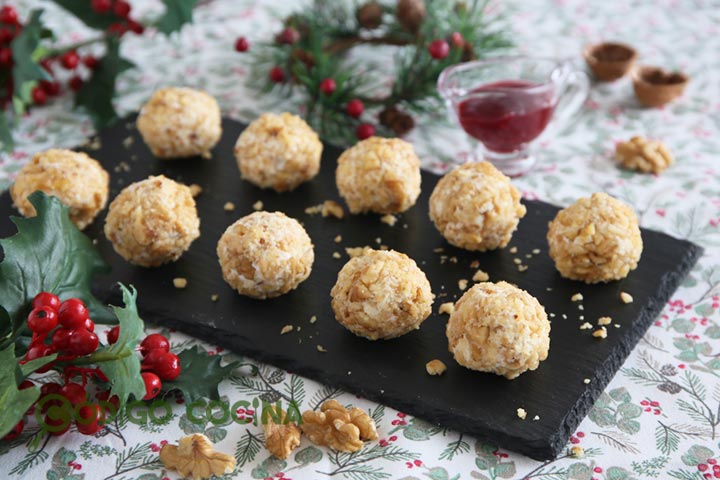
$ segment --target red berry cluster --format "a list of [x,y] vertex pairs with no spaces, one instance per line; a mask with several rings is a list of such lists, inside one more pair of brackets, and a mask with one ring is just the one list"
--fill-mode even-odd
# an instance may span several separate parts
[[428,46],[428,51],[432,58],[438,60],[443,60],[449,55],[451,46],[455,48],[462,49],[465,47],[465,41],[462,35],[458,32],[454,32],[450,35],[448,40],[440,39],[433,40]]
[[[20,24],[17,12],[12,6],[6,5],[0,8],[0,71],[10,71],[14,63],[13,54],[11,48],[11,42],[19,35],[22,30],[22,25]],[[0,107],[4,109],[6,105],[12,98],[13,86],[13,79],[11,75],[7,75],[7,79],[6,89],[2,96],[2,100]]]
[[137,34],[141,34],[145,31],[143,25],[130,18],[131,8],[131,4],[124,0],[91,0],[91,8],[99,14],[106,15],[112,15],[116,19],[108,28],[108,32],[116,35],[121,36],[130,31]]
[[706,461],[697,465],[698,470],[704,479],[720,478],[720,466],[715,458],[707,458]]
[[[178,356],[170,351],[170,345],[168,339],[160,334],[150,334],[140,343],[140,351],[143,357],[142,366],[142,377],[145,383],[146,393],[142,400],[149,400],[155,398],[160,392],[162,388],[162,380],[169,381],[176,379],[180,375],[181,371],[180,361]],[[110,332],[107,337],[110,339]]]

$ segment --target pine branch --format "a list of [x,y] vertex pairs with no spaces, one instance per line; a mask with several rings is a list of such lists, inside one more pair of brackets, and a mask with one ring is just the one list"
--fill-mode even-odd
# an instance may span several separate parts
[[253,461],[263,445],[264,441],[261,435],[256,435],[246,429],[245,433],[237,443],[235,457],[238,467],[242,467],[249,462]]

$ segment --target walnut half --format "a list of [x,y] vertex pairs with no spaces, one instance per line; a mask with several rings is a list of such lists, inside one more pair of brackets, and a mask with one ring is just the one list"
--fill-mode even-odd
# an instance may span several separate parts
[[313,443],[330,447],[338,451],[353,452],[361,449],[365,440],[377,440],[378,437],[374,421],[364,410],[355,407],[346,409],[335,400],[328,400],[321,407],[320,412],[310,410],[303,413],[303,419],[302,430]]
[[635,136],[626,142],[621,142],[617,144],[615,154],[616,158],[621,165],[628,169],[641,172],[658,174],[662,172],[674,162],[674,158],[669,150],[662,142],[656,141],[652,141],[640,136]]
[[170,470],[175,470],[183,477],[188,477],[196,480],[207,479],[214,475],[219,476],[232,472],[236,466],[236,459],[232,456],[214,451],[213,445],[205,435],[199,434],[194,434],[180,439],[177,445],[166,444],[161,448],[159,456],[163,465]]
[[262,425],[265,436],[265,441],[266,447],[271,454],[280,459],[286,459],[300,443],[301,439],[301,433],[300,429],[295,422],[284,423],[286,414],[283,410],[279,425],[275,423],[273,417],[268,415]]

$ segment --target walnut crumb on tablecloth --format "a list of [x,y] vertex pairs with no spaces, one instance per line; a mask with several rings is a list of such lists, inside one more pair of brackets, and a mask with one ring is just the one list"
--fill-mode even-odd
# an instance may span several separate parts
[[177,277],[173,279],[173,284],[175,288],[180,289],[185,289],[188,283],[187,278]]
[[426,370],[429,375],[437,376],[442,375],[446,371],[447,367],[445,363],[438,359],[434,359],[426,363]]
[[624,291],[620,293],[620,298],[623,303],[626,304],[632,303],[634,299],[633,298],[631,295]]
[[517,408],[516,413],[518,418],[522,419],[520,420],[525,420],[527,416],[527,412],[522,408]]

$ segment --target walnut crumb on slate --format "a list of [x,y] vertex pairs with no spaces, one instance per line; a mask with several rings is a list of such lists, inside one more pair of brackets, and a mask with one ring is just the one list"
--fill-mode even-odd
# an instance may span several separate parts
[[211,301],[216,302],[219,300],[219,295],[217,294],[212,294],[211,297]]
[[259,200],[253,204],[252,207],[255,211],[259,211],[263,209],[264,207],[264,205],[262,201]]
[[626,292],[622,292],[620,293],[620,297],[621,301],[625,304],[628,304],[633,302],[633,297],[629,294]]
[[517,247],[514,246],[509,249],[509,252],[512,254],[518,253],[516,252],[518,251]]
[[334,239],[335,244],[336,243],[340,243],[342,241],[342,237],[341,235],[337,235]]
[[588,322],[586,322],[579,326],[581,327],[578,327],[582,330],[588,329],[592,329],[592,325]]
[[601,328],[593,332],[593,337],[601,339],[603,339],[607,338],[607,329],[604,327]]
[[317,317],[318,316],[314,315],[310,318],[309,322],[312,324],[313,324],[317,321]]
[[483,271],[484,270],[477,270],[471,279],[475,282],[483,282],[488,281],[490,277],[489,277],[488,273]]
[[480,266],[480,262],[477,260],[475,260],[470,263],[470,268],[473,269],[478,269]]
[[532,252],[533,254],[537,255],[541,253],[541,250],[536,248],[537,249],[533,249]]
[[533,418],[533,421],[537,421],[540,420],[540,416],[539,415],[535,415]]
[[321,345],[317,345],[317,347],[316,347],[318,352],[322,352],[323,353],[327,352],[327,349]]
[[519,272],[523,272],[527,271],[529,267],[526,265],[518,265],[518,270]]
[[517,408],[516,413],[517,413],[517,417],[521,419],[521,420],[525,420],[527,416],[527,412],[522,408]]
[[293,331],[294,328],[293,325],[287,325],[283,326],[280,332],[281,335],[283,335]]
[[395,225],[397,221],[397,217],[394,215],[390,214],[386,214],[380,218],[380,221],[392,227],[393,226]]
[[592,381],[588,378],[585,378],[583,381],[584,384],[588,384]]
[[462,279],[458,280],[458,288],[462,291],[466,290],[468,285],[468,280],[466,279]]
[[429,375],[441,375],[445,372],[447,368],[444,362],[438,359],[434,359],[426,363],[426,370]]
[[178,277],[173,279],[173,283],[174,287],[178,289],[183,289],[187,287],[188,282],[186,278]]
[[321,207],[321,213],[322,217],[327,217],[332,216],[338,219],[344,219],[345,213],[343,207],[338,203],[332,200],[326,200]]
[[452,302],[447,302],[442,304],[441,304],[439,308],[439,314],[446,314],[451,315],[454,311],[454,303]]
[[230,202],[226,202],[223,207],[224,210],[229,212],[235,210],[235,206],[234,203]]
[[194,198],[198,196],[202,193],[203,190],[201,186],[197,184],[192,184],[189,186],[191,195]]
[[513,261],[516,265],[520,265],[522,262],[523,261],[519,258],[514,258]]
[[605,326],[603,325],[608,325],[612,323],[612,321],[611,317],[605,316],[598,318],[598,325]]
[[340,259],[341,258],[341,254],[338,252],[333,252],[332,257],[336,259]]
[[583,295],[580,293],[576,293],[571,297],[571,301],[575,302],[582,301],[583,299]]
[[440,247],[438,248],[433,249],[433,252],[436,253],[440,253],[444,252],[444,248]]

